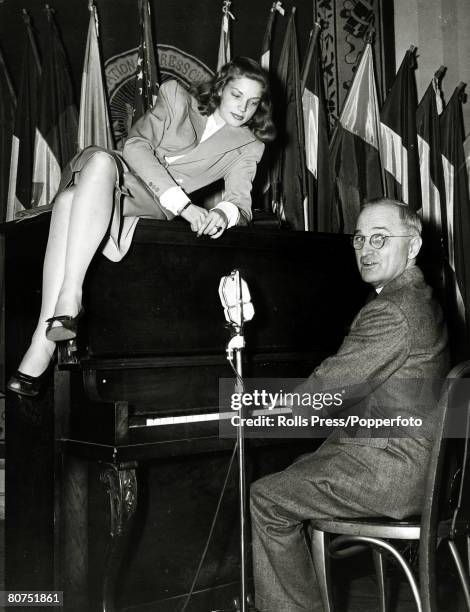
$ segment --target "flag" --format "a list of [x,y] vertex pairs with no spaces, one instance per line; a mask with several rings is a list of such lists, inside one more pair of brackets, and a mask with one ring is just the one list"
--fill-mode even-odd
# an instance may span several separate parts
[[[0,223],[5,221],[8,184],[9,163],[15,117],[16,101],[16,97],[3,56],[0,48]],[[3,317],[4,303],[4,266],[0,266],[0,311]],[[5,345],[4,336],[0,336],[0,375],[4,381],[4,365]],[[0,260],[3,264],[5,253],[5,242],[2,238],[0,241]]]
[[6,205],[8,192],[9,162],[10,158],[17,100],[2,53],[0,48],[0,223],[6,220]]
[[445,68],[441,67],[432,80],[418,106],[416,117],[417,125],[417,138],[420,168],[420,173],[422,204],[423,234],[424,240],[423,249],[422,266],[432,286],[441,293],[445,301],[445,288],[448,283],[446,279],[447,270],[446,261],[446,244],[447,232],[442,230],[446,228],[445,190],[440,139],[439,112],[442,112],[442,100],[439,85],[439,80]]
[[231,0],[224,0],[222,10],[222,17],[220,37],[217,66],[217,71],[219,71],[221,67],[231,60],[230,30],[230,18],[234,19],[233,15],[230,11]]
[[295,7],[293,7],[288,21],[278,66],[277,71],[278,91],[275,96],[277,103],[276,122],[279,132],[277,148],[271,181],[273,193],[273,208],[280,219],[286,219],[293,230],[305,230],[306,185],[304,140],[302,106],[297,41],[295,25]]
[[282,2],[278,1],[273,2],[269,15],[267,24],[262,43],[262,47],[260,61],[261,67],[268,71],[269,71],[270,67],[271,45],[274,24],[276,12],[278,12],[284,16],[285,12],[282,6]]
[[[231,58],[230,31],[230,23],[229,18],[234,19],[234,17],[230,10],[231,0],[224,0],[222,10],[223,15],[222,18],[220,40],[218,53],[217,70],[218,72]],[[203,204],[206,209],[211,209],[225,198],[223,189],[213,189],[209,188],[209,191],[205,193],[203,200]]]
[[39,109],[39,118],[35,136],[32,201],[32,207],[40,206],[49,204],[55,195],[59,185],[62,168],[76,152],[77,148],[78,116],[73,99],[73,92],[64,49],[60,40],[51,9],[46,4],[46,12],[48,24],[48,37],[40,86]]
[[350,233],[354,231],[361,204],[368,200],[383,197],[383,183],[379,152],[380,116],[374,72],[373,54],[371,43],[367,42],[350,89],[344,103],[340,117],[331,140],[330,157],[335,193],[340,221],[340,226],[343,232]]
[[470,205],[468,178],[464,153],[464,135],[462,106],[465,84],[461,83],[455,90],[440,118],[442,155],[446,196],[447,230],[447,238],[450,275],[452,280],[448,289],[449,303],[448,301],[450,336],[455,359],[467,358],[470,347]]
[[[257,199],[261,202],[264,210],[269,211],[271,206],[270,188],[271,186],[270,177],[272,166],[272,151],[271,147],[267,147],[259,165],[253,185],[253,193],[257,195]],[[284,16],[285,11],[280,0],[272,3],[262,43],[260,62],[262,68],[269,72],[271,67],[271,46],[276,13],[277,12]]]
[[464,143],[464,152],[466,161],[467,173],[469,179],[468,184],[469,182],[469,194],[470,192],[470,133],[465,140]]
[[381,160],[384,170],[386,196],[404,202],[414,211],[418,211],[421,207],[421,198],[418,149],[417,144],[416,114],[417,108],[417,95],[414,71],[416,67],[416,59],[415,55],[416,47],[412,46],[406,53],[381,112],[380,148]]
[[134,100],[134,107],[132,119],[132,124],[136,121],[148,110],[153,107],[158,94],[159,84],[158,64],[156,59],[155,48],[153,41],[151,19],[150,5],[148,0],[139,0],[140,30],[140,41],[138,53]]
[[422,218],[438,235],[442,235],[442,211],[445,216],[445,189],[441,151],[439,119],[439,108],[442,112],[442,101],[437,74],[431,82],[418,106],[416,117],[418,150],[419,156],[422,203]]
[[88,7],[90,12],[89,25],[82,77],[79,121],[78,128],[78,146],[80,150],[88,146],[95,145],[112,149],[114,144],[110,123],[106,89],[102,69],[98,38],[98,19],[97,12],[92,0],[90,0]]
[[332,191],[332,179],[329,162],[329,146],[328,121],[321,66],[321,51],[319,41],[320,25],[315,23],[315,28],[311,34],[303,68],[301,82],[305,138],[307,190],[308,194],[307,217],[307,229],[313,231],[322,231],[329,232],[338,231],[338,222],[333,212]]
[[38,119],[38,106],[41,70],[38,52],[30,19],[27,11],[23,8],[23,18],[25,25],[25,30],[21,73],[14,129],[12,138],[9,183],[6,220],[13,220],[19,211],[31,208],[32,179],[35,131]]

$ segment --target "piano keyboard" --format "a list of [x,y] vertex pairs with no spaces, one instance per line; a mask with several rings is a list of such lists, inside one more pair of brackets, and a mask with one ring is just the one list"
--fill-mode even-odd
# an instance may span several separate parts
[[[230,412],[225,412],[203,413],[187,415],[152,418],[146,418],[146,426],[161,426],[216,421],[232,418],[238,411],[232,411]],[[263,409],[255,410],[250,413],[250,418],[264,415],[291,414],[292,410],[288,407],[278,407],[280,408],[268,409]]]

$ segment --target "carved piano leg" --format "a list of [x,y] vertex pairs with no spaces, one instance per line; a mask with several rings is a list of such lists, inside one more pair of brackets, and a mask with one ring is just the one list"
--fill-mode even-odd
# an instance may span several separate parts
[[102,482],[106,483],[110,502],[110,539],[103,582],[102,597],[102,612],[115,612],[116,608],[114,604],[116,582],[127,540],[127,536],[130,529],[137,505],[137,485],[136,472],[137,462],[118,464],[105,464],[100,477]]

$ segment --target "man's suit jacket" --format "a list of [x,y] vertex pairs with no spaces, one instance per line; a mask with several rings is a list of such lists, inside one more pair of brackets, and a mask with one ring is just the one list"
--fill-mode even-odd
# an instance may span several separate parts
[[[401,416],[415,416],[423,419],[423,427],[416,431],[416,437],[432,438],[436,415],[436,402],[432,400],[433,390],[430,385],[443,379],[449,370],[449,360],[447,346],[447,334],[440,305],[433,299],[431,288],[426,285],[421,270],[413,265],[384,287],[378,296],[362,308],[351,325],[350,331],[336,354],[323,361],[303,384],[295,390],[300,392],[313,393],[332,388],[346,390],[343,399],[345,404],[353,404],[352,412],[367,417],[391,417],[390,407],[398,409]],[[362,429],[357,431],[355,437],[344,438],[343,442],[360,443],[383,447],[387,445],[386,437],[371,436],[370,430]],[[417,384],[420,380],[426,381],[421,385]]]
[[[245,220],[251,220],[251,188],[257,165],[264,151],[264,146],[247,127],[233,127],[226,124],[210,137],[200,143],[207,120],[198,110],[197,102],[184,87],[173,79],[162,84],[154,107],[138,120],[131,129],[123,151],[124,159],[157,197],[172,186],[181,186],[187,194],[223,178],[225,183],[224,200],[231,202],[237,206]],[[185,156],[169,165],[165,158],[179,155]]]

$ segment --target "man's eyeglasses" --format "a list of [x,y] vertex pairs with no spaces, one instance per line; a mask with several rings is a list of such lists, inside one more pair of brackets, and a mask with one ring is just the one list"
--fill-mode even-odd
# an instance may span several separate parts
[[365,243],[366,238],[369,238],[369,243],[373,248],[377,249],[381,249],[389,238],[402,237],[414,237],[411,235],[383,235],[378,233],[370,236],[365,236],[360,234],[352,235],[351,240],[352,245],[355,250],[361,250]]

